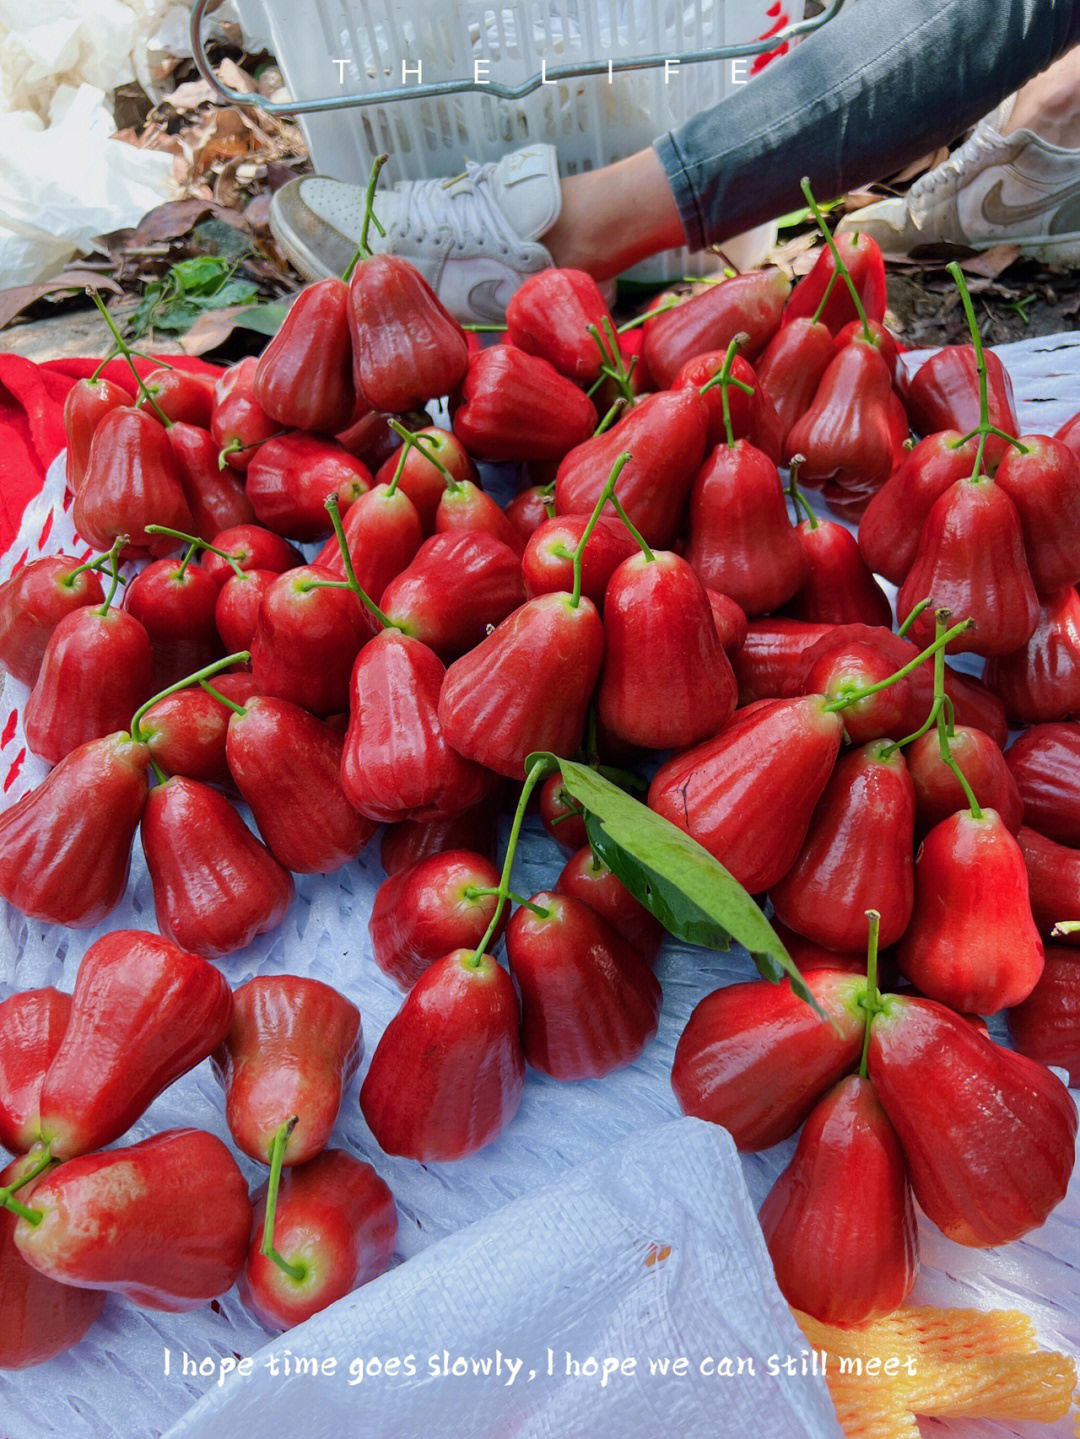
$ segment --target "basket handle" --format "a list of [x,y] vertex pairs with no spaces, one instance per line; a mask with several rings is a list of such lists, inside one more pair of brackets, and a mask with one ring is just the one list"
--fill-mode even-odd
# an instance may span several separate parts
[[257,108],[268,114],[305,114],[412,99],[441,97],[466,92],[477,92],[505,100],[520,100],[545,83],[563,82],[586,76],[659,68],[671,62],[691,64],[724,59],[748,58],[777,48],[785,42],[817,30],[833,19],[843,6],[845,0],[832,0],[819,15],[789,24],[765,38],[711,49],[560,66],[530,77],[518,85],[509,86],[493,81],[452,80],[353,94],[274,102],[256,93],[245,94],[228,87],[216,75],[205,52],[202,35],[202,20],[216,0],[194,0],[189,20],[193,57],[200,73],[219,97],[231,104]]

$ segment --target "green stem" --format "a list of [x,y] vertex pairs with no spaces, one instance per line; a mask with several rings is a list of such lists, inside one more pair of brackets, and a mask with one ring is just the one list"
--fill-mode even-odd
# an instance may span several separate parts
[[[376,619],[383,629],[396,628],[391,621],[360,586],[356,576],[340,516],[337,496],[332,494],[325,500],[325,506],[330,516],[338,543],[346,575],[345,587],[349,588]],[[312,587],[340,587],[329,582],[317,582]]]
[[878,682],[827,704],[824,708],[825,712],[840,711],[893,685],[909,675],[929,658],[940,656],[944,665],[944,648],[951,640],[974,626],[972,618],[960,622],[937,637],[933,643],[893,674]]
[[798,468],[804,461],[804,457],[796,454],[790,461],[791,480],[786,490],[786,494],[791,500],[795,508],[797,518],[801,509],[811,530],[815,530],[820,527],[820,523],[813,509],[797,484],[797,476]]
[[175,577],[178,580],[182,580],[188,566],[199,547],[198,541],[195,543],[189,544],[182,558]]
[[[444,476],[450,485],[460,487],[460,483],[432,452],[436,442],[433,436],[420,434],[409,430],[394,417],[387,420],[389,428],[401,438],[406,449],[414,447]],[[394,477],[393,486],[397,483],[398,471]],[[404,460],[399,463],[399,472]]]
[[835,269],[829,279],[821,299],[811,319],[812,325],[820,322],[822,314],[840,277],[839,272]]
[[[506,899],[513,903],[526,908],[539,917],[546,919],[550,916],[551,911],[521,896],[508,888],[505,892]],[[465,898],[471,901],[483,897],[505,893],[498,887],[489,887],[467,886],[463,892]]]
[[26,1207],[13,1198],[9,1192],[0,1191],[0,1204],[35,1227],[41,1224],[44,1217],[44,1211]]
[[614,498],[615,485],[624,466],[633,457],[629,451],[623,451],[616,460],[575,550],[573,558],[573,573],[574,579],[571,603],[572,608],[578,608],[581,598],[583,554],[598,521],[601,513],[608,500]]
[[108,615],[111,606],[120,582],[119,567],[119,554],[128,543],[129,535],[118,535],[104,558],[110,569],[110,583],[104,603],[97,613],[103,617]]
[[459,322],[462,329],[468,332],[477,333],[502,333],[506,330],[506,325],[479,323],[463,322]]
[[617,495],[613,491],[609,498],[612,505],[619,519],[638,545],[644,555],[647,562],[654,561],[655,555],[640,532],[630,519]]
[[652,319],[677,307],[682,301],[673,296],[665,303],[647,310],[636,317],[618,326],[617,333],[624,334],[631,330],[642,326]]
[[904,637],[909,631],[918,618],[933,602],[931,598],[927,597],[917,603],[903,622],[898,628],[898,637]]
[[887,760],[899,750],[910,745],[927,733],[937,724],[938,714],[943,707],[940,701],[946,697],[942,696],[934,699],[927,718],[917,730],[897,741],[884,745],[879,754],[883,760]]
[[166,416],[157,403],[155,398],[138,373],[131,350],[121,335],[107,308],[95,288],[89,287],[87,291],[112,334],[117,351],[126,361],[135,379],[139,393],[153,410],[166,428],[170,428],[173,422]]
[[833,237],[825,221],[824,215],[812,193],[808,177],[804,177],[801,182],[801,188],[808,205],[814,215],[818,227],[833,256],[835,270],[843,279],[847,286],[862,327],[864,339],[871,344],[875,343],[861,298]]
[[140,731],[140,722],[147,712],[156,704],[167,697],[202,681],[236,664],[247,664],[250,660],[250,652],[240,651],[224,657],[210,664],[169,686],[147,700],[133,715],[130,730],[131,738],[137,742],[143,742],[143,737]]
[[375,193],[380,172],[389,159],[388,154],[381,154],[374,159],[365,192],[363,222],[358,246],[342,276],[343,282],[349,282],[358,263],[363,259],[371,258],[372,253],[368,241],[370,226],[373,222],[380,236],[385,236],[385,230],[374,214],[373,206]]
[[[945,670],[944,645],[936,651],[934,658],[934,706],[937,711],[935,721],[938,732],[940,757],[957,779],[963,791],[973,819],[981,819],[983,814],[968,780],[952,754],[950,741],[951,725],[947,717],[947,700],[944,687]],[[938,640],[950,633],[946,628],[950,614],[948,610],[940,609],[935,612],[936,629]]]
[[151,754],[149,762],[158,783],[162,784],[166,783],[169,777],[155,758]]
[[145,525],[145,533],[166,535],[188,543],[192,549],[197,549],[213,554],[228,563],[237,575],[244,574],[242,567],[234,556],[216,547],[197,536],[168,527],[156,524]]
[[53,1163],[50,1141],[42,1147],[38,1158],[33,1165],[29,1168],[11,1185],[0,1187],[0,1204],[4,1203],[9,1197],[35,1178]]
[[525,814],[532,794],[537,784],[553,771],[554,766],[545,758],[537,757],[526,776],[515,812],[507,845],[498,892],[498,900],[487,930],[467,963],[478,968],[497,929],[509,895],[509,884],[515,854]]
[[624,400],[620,395],[613,403],[594,431],[594,438],[606,432],[619,416],[624,406]]
[[263,1230],[260,1252],[269,1258],[291,1278],[300,1283],[306,1276],[306,1269],[302,1266],[290,1264],[276,1249],[273,1243],[277,1203],[283,1160],[290,1136],[298,1121],[298,1116],[293,1116],[280,1126],[271,1144],[270,1157],[270,1173],[268,1183]]
[[247,708],[233,701],[205,680],[200,680],[200,687],[213,698],[235,714],[241,717],[246,717],[248,713]]
[[718,384],[721,389],[723,422],[729,448],[734,448],[735,444],[730,408],[729,387],[733,383],[752,395],[752,388],[731,378],[731,369],[739,346],[747,340],[748,336],[741,332],[733,336],[727,347],[723,364],[719,372],[698,390],[702,397],[707,391]]
[[863,1045],[858,1075],[865,1078],[868,1072],[868,1054],[872,1019],[880,1004],[880,999],[877,979],[880,913],[873,909],[865,911],[869,926],[867,967],[867,990],[863,1001],[867,1016],[865,1025]]

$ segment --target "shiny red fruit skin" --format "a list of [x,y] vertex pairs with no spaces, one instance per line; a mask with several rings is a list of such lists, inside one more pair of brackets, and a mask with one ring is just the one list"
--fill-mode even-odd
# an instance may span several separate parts
[[143,379],[143,385],[152,398],[152,405],[141,392],[136,404],[157,417],[159,411],[174,424],[183,424],[204,428],[209,425],[215,396],[215,381],[211,376],[163,366],[149,372]]
[[154,787],[147,802],[141,825],[142,842],[152,883],[159,930],[183,948],[213,960],[247,946],[256,936],[279,926],[295,895],[292,877],[250,831],[230,802],[216,791],[180,776]]
[[71,995],[50,987],[14,993],[0,1004],[0,1144],[14,1154],[24,1153],[37,1142],[39,1131],[40,1096],[42,1080],[61,1043],[71,1009]]
[[[304,564],[303,556],[298,549],[282,537],[253,522],[233,525],[214,534],[211,543],[214,548],[230,555],[242,571],[265,570],[280,573]],[[235,572],[233,566],[212,551],[206,551],[200,562],[221,588]]]
[[384,831],[380,849],[380,860],[387,875],[391,876],[427,857],[452,849],[467,849],[494,862],[499,804],[498,791],[478,804],[442,819],[429,821],[403,820],[387,826]]
[[1013,502],[1019,516],[1028,563],[1035,589],[1041,598],[1080,581],[1080,461],[1062,441],[1043,435],[1021,437],[1022,449],[1011,446],[1005,451],[995,472],[995,481]]
[[588,704],[600,670],[604,647],[603,626],[595,606],[585,598],[574,608],[570,594],[557,592],[536,597],[518,608],[476,648],[449,666],[439,695],[438,716],[446,741],[463,756],[510,778],[524,779],[524,760],[535,751],[546,750],[563,757],[577,753],[583,735]]
[[132,930],[111,931],[89,947],[80,964],[64,1036],[44,1076],[40,1096],[40,1137],[50,1144],[54,1158],[65,1159],[107,1146],[124,1134],[162,1090],[209,1055],[226,1034],[233,1012],[232,993],[226,981],[212,965],[158,935]]
[[420,641],[388,629],[371,641],[357,658],[350,681],[350,719],[341,759],[341,784],[350,804],[373,822],[392,822],[403,819],[438,819],[476,805],[490,793],[495,783],[493,776],[452,747],[438,708],[447,673],[435,653]]
[[772,401],[776,411],[782,445],[788,433],[812,402],[822,375],[834,357],[834,337],[826,325],[803,316],[784,323],[772,339],[756,367],[762,389]]
[[805,652],[799,667],[802,673],[799,682],[786,685],[787,692],[824,695],[830,702],[848,701],[840,711],[846,734],[851,743],[860,745],[884,738],[899,739],[914,731],[926,716],[921,714],[916,721],[911,684],[906,679],[857,700],[853,696],[893,675],[902,665],[873,639],[844,639],[842,630],[837,637],[826,637]]
[[372,488],[374,482],[370,469],[336,443],[298,430],[270,438],[258,448],[247,469],[246,492],[260,524],[277,533],[305,542],[320,539],[331,533],[333,526],[324,501],[334,494],[343,517],[355,501]]
[[458,950],[431,964],[413,987],[378,1043],[360,1093],[360,1108],[382,1150],[426,1162],[459,1159],[495,1141],[517,1113],[524,1085],[525,1063],[519,1038],[520,1008],[510,976],[486,954],[474,966],[471,952]]
[[1062,945],[1051,944],[1047,946],[1045,969],[1034,990],[1023,1003],[1009,1012],[1008,1023],[1014,1046],[1018,1051],[1041,1064],[1067,1070],[1072,1088],[1080,1087],[1080,957],[1075,950]]
[[265,594],[277,577],[276,572],[265,570],[249,570],[229,577],[219,589],[215,603],[214,620],[218,635],[227,652],[234,653],[250,649],[257,628],[258,614]]
[[537,806],[543,826],[548,835],[567,853],[578,850],[587,843],[583,809],[564,789],[562,775],[556,770],[541,786]]
[[[142,1307],[169,1312],[189,1312],[232,1287],[240,1273],[248,1245],[252,1213],[246,1182],[226,1146],[214,1136],[196,1129],[175,1129],[161,1132],[130,1147],[74,1158],[44,1177],[34,1188],[33,1205],[45,1213],[37,1228],[20,1218],[14,1238],[22,1259],[47,1276],[90,1289],[116,1291]],[[192,1176],[199,1176],[198,1202],[192,1202]]]
[[[376,892],[368,925],[375,963],[406,992],[433,962],[455,949],[471,951],[482,941],[496,908],[497,898],[493,893],[470,898],[468,889],[497,889],[501,875],[492,862],[481,855],[457,848],[432,855],[387,878]],[[496,943],[506,922],[504,917],[488,945]]]
[[1019,846],[996,811],[986,810],[978,820],[966,809],[950,816],[931,829],[921,844],[915,867],[915,902],[911,923],[896,949],[899,969],[921,993],[961,1011],[987,1015],[1020,1002],[1030,993],[1043,969],[1043,946],[1031,915],[1026,867]]
[[[924,362],[907,387],[905,402],[914,430],[924,437],[949,428],[966,435],[980,423],[979,384],[974,348],[970,345],[951,345],[944,348]],[[990,424],[1014,438],[1019,432],[1011,379],[999,357],[991,351],[985,353]],[[984,452],[985,464],[993,468],[1009,447],[1008,441],[989,435]]]
[[[344,518],[343,529],[357,583],[371,599],[381,595],[389,583],[412,562],[422,542],[421,524],[415,508],[405,492],[400,490],[391,495],[387,487],[377,486],[356,500]],[[338,580],[346,578],[339,540],[331,535],[316,557],[315,564],[323,567]]]
[[913,865],[914,789],[902,752],[883,758],[880,743],[872,743],[841,756],[816,808],[802,847],[791,869],[769,892],[777,917],[786,925],[831,950],[853,952],[865,950],[868,933],[866,911],[873,908],[880,913],[880,944],[883,949],[898,941],[911,919],[914,890]]
[[[980,806],[996,810],[1008,830],[1014,834],[1019,830],[1023,816],[1023,803],[1000,748],[983,731],[968,725],[956,724],[950,737],[951,753],[970,785]],[[908,747],[905,753],[915,789],[917,835],[921,837],[948,816],[968,808],[968,800],[957,778],[941,759],[940,744],[936,731],[931,731]]]
[[[103,1293],[57,1282],[33,1270],[23,1259],[15,1244],[16,1214],[0,1208],[0,1307],[5,1319],[0,1334],[0,1370],[20,1370],[48,1361],[76,1345],[95,1322],[107,1298]],[[0,1185],[16,1184],[28,1161],[18,1158],[0,1173]],[[19,1191],[20,1200],[30,1205],[36,1181],[31,1181]]]
[[267,415],[280,426],[331,435],[349,425],[356,409],[348,315],[349,291],[347,284],[335,276],[304,286],[292,303],[281,326],[260,356],[254,378],[254,395]]
[[[400,446],[381,463],[375,475],[376,483],[389,486],[397,475],[399,488],[408,496],[419,516],[424,537],[434,534],[436,513],[447,485],[445,470],[457,481],[469,481],[479,486],[479,476],[475,465],[458,438],[448,430],[428,425],[416,432],[423,442],[409,447],[403,466]],[[431,455],[443,469],[438,468]],[[398,437],[390,432],[395,442]]]
[[573,896],[544,891],[532,898],[546,913],[542,917],[523,906],[516,910],[506,930],[507,961],[521,991],[523,1048],[528,1065],[559,1080],[597,1078],[633,1063],[656,1032],[662,1000],[661,986],[643,956],[594,910]]
[[858,1324],[890,1314],[902,1304],[913,1288],[918,1268],[918,1234],[902,1146],[867,1077],[849,1076],[819,1102],[804,1125],[794,1157],[774,1184],[758,1215],[781,1292],[792,1306],[829,1324]]
[[473,458],[484,461],[558,460],[591,437],[599,419],[592,401],[570,380],[564,377],[547,361],[508,345],[496,345],[471,356],[465,376],[451,403],[452,429]]
[[81,379],[72,386],[65,399],[63,410],[64,429],[67,441],[65,457],[66,488],[74,496],[83,481],[93,435],[100,421],[112,410],[121,407],[134,407],[134,397],[128,390],[101,375],[97,380]]
[[748,627],[748,621],[744,611],[733,599],[715,590],[706,588],[706,593],[709,599],[715,628],[722,647],[730,659],[739,651],[745,641]]
[[1039,724],[1068,718],[1080,713],[1080,599],[1075,588],[1069,586],[1040,600],[1039,618],[1034,632],[1024,647],[1013,654],[990,658],[984,674],[985,683],[1001,698],[1010,717],[1021,724]]
[[951,485],[972,473],[978,443],[974,438],[954,448],[955,442],[964,438],[958,430],[945,430],[925,437],[906,453],[884,484],[871,498],[859,522],[857,543],[870,569],[896,585],[902,584],[914,561],[922,528],[934,504]]
[[614,330],[614,323],[595,278],[581,271],[567,268],[545,269],[528,277],[512,296],[506,310],[506,334],[510,343],[529,354],[546,359],[561,375],[586,388],[599,378],[604,355],[588,327],[595,327],[605,348],[610,344],[604,322]]
[[23,566],[0,585],[0,664],[12,677],[29,686],[35,685],[49,640],[59,622],[74,610],[104,605],[104,594],[99,576],[91,570],[72,576],[80,561],[66,555],[43,556]]
[[604,601],[605,653],[596,699],[599,720],[610,735],[626,743],[652,749],[684,748],[717,733],[733,714],[737,700],[737,683],[713,622],[708,596],[698,576],[687,562],[674,553],[660,551],[650,560],[640,553],[622,562],[609,580]]
[[849,531],[835,521],[823,520],[813,525],[804,519],[794,528],[807,562],[807,578],[788,604],[787,611],[792,617],[809,621],[836,624],[862,623],[892,627],[892,608],[884,592],[874,578],[862,557],[857,541]]
[[[783,437],[781,423],[772,400],[762,387],[754,370],[741,356],[736,354],[730,368],[731,378],[750,387],[752,395],[736,387],[728,387],[728,413],[734,439],[744,438],[778,464],[780,460]],[[726,355],[723,350],[697,355],[682,366],[672,387],[699,390],[722,371]],[[709,428],[706,441],[706,452],[727,440],[727,431],[724,419],[723,386],[717,385],[703,395],[709,414]]]
[[47,644],[37,680],[24,708],[24,727],[29,750],[54,765],[81,745],[128,727],[136,709],[153,693],[153,658],[150,640],[142,624],[123,610],[112,608],[103,616],[96,607],[87,606],[69,613],[58,623]]
[[296,975],[262,975],[236,988],[231,1022],[212,1058],[213,1071],[225,1094],[227,1123],[234,1142],[246,1155],[268,1165],[274,1140],[280,1127],[296,1116],[284,1153],[282,1164],[292,1166],[306,1162],[325,1149],[337,1119],[346,1087],[356,1070],[363,1052],[361,1017],[358,1008],[331,986],[310,978]]
[[519,554],[485,530],[435,534],[422,544],[411,561],[382,591],[379,606],[389,619],[405,633],[429,646],[442,660],[449,660],[480,644],[491,626],[496,626],[526,599]]
[[751,362],[762,352],[779,327],[791,286],[785,275],[778,269],[745,273],[708,286],[675,307],[650,318],[644,326],[643,356],[648,372],[661,390],[672,385],[683,363],[705,352],[725,350],[733,337],[741,332],[748,337],[741,349],[742,356]]
[[767,702],[737,714],[717,736],[668,761],[657,772],[648,793],[649,807],[692,835],[753,894],[769,889],[790,869],[804,840],[815,804],[825,787],[839,751],[843,727],[838,714],[825,712],[820,696]]
[[[544,520],[528,539],[521,562],[521,570],[528,598],[554,591],[570,591],[573,587],[573,554],[590,520],[589,514],[571,514]],[[582,594],[589,598],[602,613],[605,593],[610,578],[621,563],[639,552],[636,542],[617,518],[603,514],[599,518],[582,554]]]
[[789,516],[777,467],[767,456],[740,439],[733,448],[723,443],[713,450],[697,474],[690,497],[689,536],[685,557],[706,586],[733,598],[749,617],[777,609],[792,598],[808,578],[808,563]]
[[836,626],[789,619],[779,616],[749,620],[743,642],[731,659],[739,688],[739,702],[743,707],[759,700],[783,697],[788,683],[797,672],[801,675],[801,656],[821,639],[836,632]]
[[348,317],[353,359],[353,380],[356,392],[373,410],[399,413],[421,407],[427,400],[449,395],[463,377],[469,360],[465,333],[412,263],[397,256],[378,254],[362,260],[355,268],[349,286]]
[[904,1147],[914,1194],[924,1211],[949,1239],[975,1248],[1006,1244],[1040,1226],[1064,1196],[1074,1164],[1078,1111],[1065,1086],[1047,1069],[994,1043],[959,1015],[932,1000],[890,996],[885,1011],[873,1020],[869,1048],[869,1077]]
[[605,864],[596,857],[588,845],[584,845],[567,860],[555,887],[556,893],[569,895],[586,903],[593,909],[642,955],[648,964],[654,965],[665,933],[663,926],[630,892]]
[[701,1000],[691,1015],[677,1047],[672,1072],[672,1085],[683,1113],[724,1126],[742,1152],[768,1149],[794,1133],[827,1090],[858,1063],[864,1039],[865,1013],[858,1002],[866,989],[865,978],[832,970],[804,972],[804,980],[828,1018],[822,1020],[810,1005],[793,993],[789,982],[754,981],[720,988]]
[[[836,270],[836,262],[831,247],[824,247],[818,257],[813,268],[794,288],[785,308],[783,322],[785,327],[816,313],[824,300],[820,321],[835,335],[853,320],[860,319],[848,289],[839,279],[833,284],[827,300],[825,296]],[[837,248],[851,276],[868,320],[882,322],[887,300],[884,262],[879,245],[867,235],[856,233],[836,236]]]
[[[1046,837],[1025,825],[1017,831],[1017,840],[1024,858],[1029,884],[1029,899],[1034,922],[1044,938],[1048,938],[1056,925],[1064,921],[1080,921],[1080,852]],[[1080,934],[1060,936],[1065,945],[1080,944]]]
[[120,407],[107,414],[96,427],[84,476],[71,510],[77,533],[95,549],[106,553],[120,534],[128,535],[129,541],[122,552],[123,558],[169,554],[179,543],[170,537],[147,534],[145,526],[152,523],[190,533],[192,518],[180,484],[176,462],[164,429],[156,418],[141,410]]
[[192,517],[191,532],[212,543],[216,534],[226,528],[253,523],[255,518],[254,509],[244,490],[241,478],[235,470],[227,466],[223,471],[218,464],[219,447],[207,429],[184,423],[174,423],[166,432],[176,464],[179,481]]
[[127,887],[132,839],[146,805],[148,749],[121,732],[82,745],[63,758],[42,783],[0,814],[0,895],[26,916],[74,928],[91,928],[117,906]]
[[1069,722],[1054,722],[1034,726],[1022,733],[1006,752],[1006,762],[1016,782],[1024,808],[1025,823],[1040,833],[1063,844],[1080,847],[1080,724]]
[[223,654],[215,618],[219,590],[216,582],[199,564],[191,562],[181,571],[182,560],[167,558],[149,563],[132,579],[124,593],[124,610],[142,624],[150,640],[154,658],[153,692],[163,689],[210,663]]
[[329,571],[313,565],[286,571],[273,582],[263,597],[250,650],[252,672],[261,692],[289,701],[321,717],[347,709],[350,679],[355,656],[375,632],[375,623],[351,590],[323,586],[319,583],[337,578]]
[[234,781],[251,810],[261,837],[280,864],[297,874],[331,874],[357,857],[375,833],[376,825],[352,808],[340,783],[343,738],[319,719],[285,700],[256,695],[245,703],[246,714],[232,714],[227,730],[226,757]]
[[631,454],[617,480],[617,495],[632,522],[651,546],[668,547],[680,532],[689,491],[704,457],[709,415],[705,402],[693,390],[666,391],[647,396],[603,434],[586,438],[562,458],[556,475],[555,498],[557,515],[591,514],[618,456],[625,451]]
[[[166,774],[176,774],[231,791],[235,788],[226,760],[226,737],[231,710],[200,686],[195,686],[164,698],[147,710],[140,722],[140,733],[152,757]],[[237,704],[243,704],[259,691],[250,672],[242,672],[215,675],[211,682],[216,691]]]
[[256,1194],[252,1241],[238,1286],[243,1304],[271,1330],[284,1330],[299,1324],[385,1271],[393,1258],[397,1229],[396,1210],[392,1193],[371,1167],[337,1148],[283,1174],[275,1209],[274,1246],[288,1262],[300,1264],[308,1272],[297,1282],[261,1251],[265,1215],[266,1185]]

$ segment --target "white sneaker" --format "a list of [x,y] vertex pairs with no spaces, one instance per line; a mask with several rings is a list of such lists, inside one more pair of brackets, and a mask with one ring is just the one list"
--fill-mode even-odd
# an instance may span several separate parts
[[[460,320],[501,323],[510,297],[529,275],[553,265],[552,257],[538,239],[558,218],[562,199],[554,146],[536,144],[510,153],[498,161],[482,165],[467,161],[464,174],[451,178],[400,182],[391,190],[377,192],[374,209],[387,234],[382,238],[372,225],[368,239],[373,251],[407,257],[423,274],[446,307]],[[270,227],[275,241],[294,266],[310,280],[343,273],[358,246],[363,220],[365,187],[308,175],[289,182],[275,193],[271,202]]]
[[914,254],[932,247],[960,247],[972,251],[1006,243],[1019,245],[1028,258],[1067,265],[1080,263],[1080,150],[1061,149],[1024,128],[1004,137],[997,126],[1007,118],[1013,98],[979,122],[971,136],[939,166],[920,177],[903,198],[885,200],[847,216],[837,228],[842,232],[860,231],[875,239],[886,254]]

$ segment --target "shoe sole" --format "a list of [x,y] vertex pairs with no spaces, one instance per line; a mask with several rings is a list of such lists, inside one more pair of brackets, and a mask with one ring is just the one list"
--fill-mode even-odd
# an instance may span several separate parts
[[269,216],[269,229],[277,247],[292,266],[309,282],[329,278],[334,272],[318,262],[303,248],[281,224],[271,204]]

